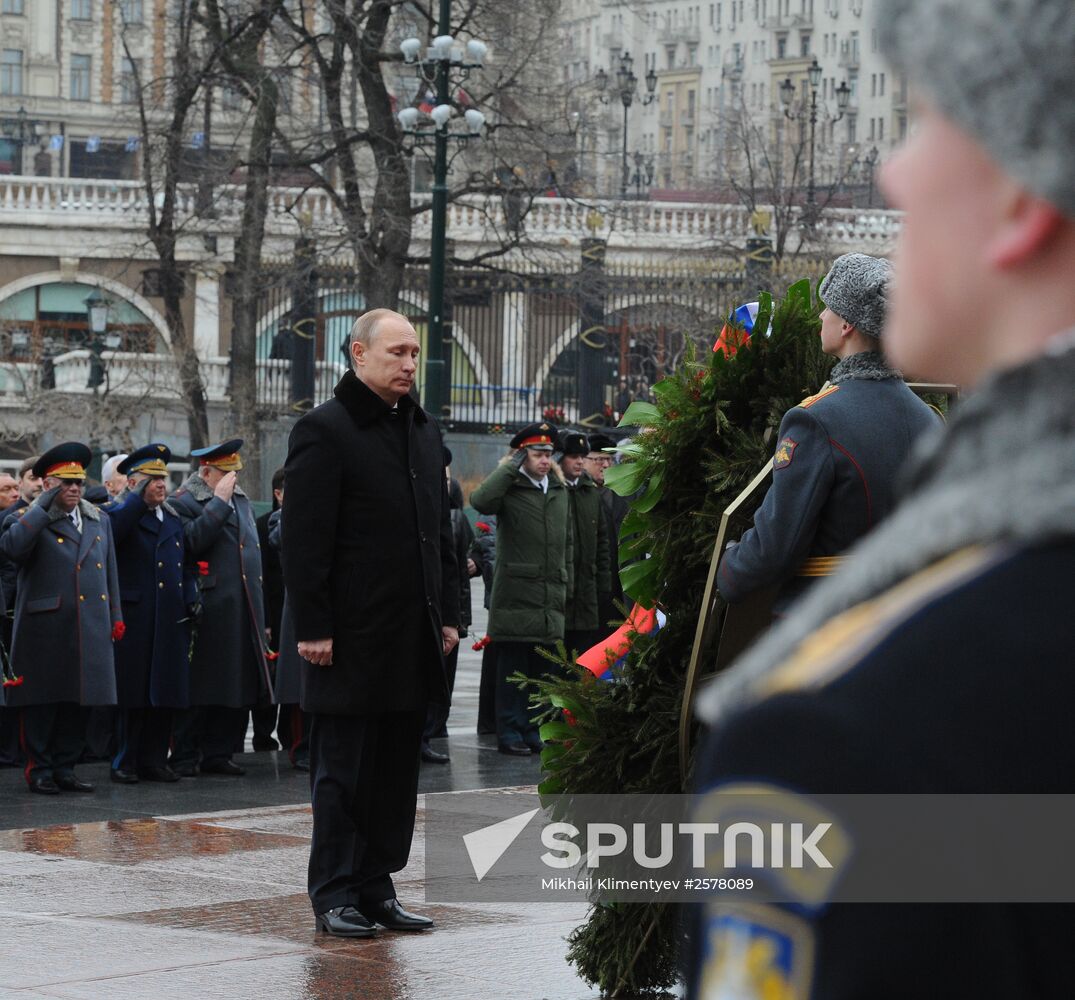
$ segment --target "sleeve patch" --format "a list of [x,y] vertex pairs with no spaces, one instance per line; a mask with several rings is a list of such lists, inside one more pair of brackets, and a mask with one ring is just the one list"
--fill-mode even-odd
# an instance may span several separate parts
[[779,442],[774,455],[774,470],[779,470],[788,467],[792,462],[795,450],[798,442],[789,437],[785,437]]
[[711,902],[707,908],[704,929],[704,961],[698,995],[705,1000],[730,997],[758,1000],[805,1000],[809,993],[813,962],[813,933],[806,921],[778,908],[754,905],[731,908]]

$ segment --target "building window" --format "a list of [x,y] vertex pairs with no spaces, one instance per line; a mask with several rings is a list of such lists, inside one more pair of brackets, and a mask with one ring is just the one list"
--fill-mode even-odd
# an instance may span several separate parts
[[777,38],[777,59],[785,59],[787,56],[787,35],[779,35]]
[[804,32],[800,34],[800,55],[805,57],[810,55],[810,51],[811,37],[809,33]]
[[855,143],[857,140],[857,117],[853,115],[848,117],[847,122],[848,144]]
[[3,0],[2,5],[0,8],[0,13],[7,14],[15,14],[20,15],[24,14],[24,0]]
[[70,16],[73,19],[86,20],[91,20],[93,15],[92,10],[92,0],[71,0],[70,7]]
[[121,102],[125,104],[134,104],[138,102],[139,95],[140,65],[139,60],[132,60],[125,57],[122,62],[122,67],[120,79]]
[[22,73],[23,53],[21,49],[4,49],[0,55],[0,95],[21,95],[23,91],[23,80]]
[[122,20],[124,24],[142,24],[144,21],[144,5],[143,0],[122,0],[120,7]]
[[878,133],[877,137],[878,141],[884,141],[884,117],[878,119]]
[[73,54],[71,58],[70,79],[70,100],[90,101],[91,72],[91,56],[83,54]]
[[879,96],[883,97],[885,94],[885,73],[881,73],[879,76]]

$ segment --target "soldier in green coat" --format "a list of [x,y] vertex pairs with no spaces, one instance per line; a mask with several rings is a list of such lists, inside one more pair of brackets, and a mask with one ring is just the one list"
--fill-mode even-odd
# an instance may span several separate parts
[[565,645],[569,653],[582,653],[606,637],[612,631],[601,618],[600,609],[608,604],[610,545],[608,523],[603,511],[599,486],[585,470],[585,462],[590,450],[588,438],[580,432],[570,431],[561,434],[559,444],[561,455],[560,465],[568,490],[573,538],[573,587],[567,603],[565,626]]
[[517,672],[535,678],[548,671],[548,663],[535,651],[537,646],[551,646],[564,638],[566,604],[570,592],[573,561],[568,490],[551,461],[557,429],[546,422],[527,427],[512,438],[510,445],[515,454],[505,459],[473,493],[470,502],[480,513],[497,515],[497,551],[487,634],[498,646],[497,692],[496,705],[498,748],[502,753],[517,755],[540,752],[542,744],[528,708],[528,692],[506,679]]

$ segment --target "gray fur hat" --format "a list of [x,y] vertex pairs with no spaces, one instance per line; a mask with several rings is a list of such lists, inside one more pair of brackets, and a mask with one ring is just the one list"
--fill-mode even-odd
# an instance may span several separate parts
[[889,260],[858,253],[850,253],[837,258],[819,287],[819,297],[829,310],[865,334],[880,339],[885,319],[887,285],[892,275],[892,266]]
[[1075,3],[1071,0],[881,0],[878,12],[879,45],[895,68],[906,75],[944,115],[973,136],[1005,171],[1069,216],[1075,218],[1075,102]]

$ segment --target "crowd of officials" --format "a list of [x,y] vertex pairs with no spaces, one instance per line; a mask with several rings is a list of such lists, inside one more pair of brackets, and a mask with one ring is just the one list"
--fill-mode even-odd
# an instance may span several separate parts
[[[309,771],[309,716],[301,710],[300,660],[280,559],[285,470],[273,474],[273,509],[258,518],[239,484],[241,440],[231,440],[192,453],[199,466],[173,494],[168,492],[169,447],[156,442],[105,462],[102,486],[86,486],[90,448],[71,441],[23,462],[16,476],[0,475],[0,560],[4,684],[0,710],[0,766],[22,766],[31,792],[94,791],[74,770],[81,760],[108,759],[113,783],[170,782],[204,773],[241,776],[244,770],[232,757],[242,750],[252,721],[254,750],[286,749],[294,768]],[[473,503],[486,518],[471,528],[459,483],[450,478],[451,451],[442,448],[451,509],[452,549],[458,569],[460,632],[464,637],[471,622],[470,578],[483,576],[490,615],[489,635],[477,644],[483,653],[478,732],[497,735],[500,752],[526,755],[541,749],[535,729],[527,722],[526,693],[507,680],[517,670],[532,676],[548,667],[534,649],[561,641],[580,652],[602,638],[621,601],[615,541],[628,505],[604,486],[604,471],[612,462],[613,439],[563,431],[542,422],[517,433],[505,461],[474,494]],[[421,745],[422,760],[444,764],[450,757],[429,742],[445,736],[450,700],[429,703]],[[454,685],[458,645],[444,658],[449,692]]]

